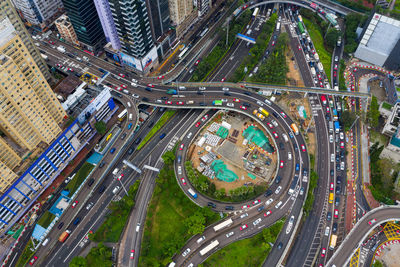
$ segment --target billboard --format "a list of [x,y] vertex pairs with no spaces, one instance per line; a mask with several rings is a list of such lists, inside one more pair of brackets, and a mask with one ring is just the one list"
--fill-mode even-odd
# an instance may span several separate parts
[[156,46],[152,46],[154,47],[142,58],[141,59],[133,57],[129,55],[122,52],[120,52],[120,54],[121,62],[124,64],[143,72],[154,62],[158,59],[157,50]]

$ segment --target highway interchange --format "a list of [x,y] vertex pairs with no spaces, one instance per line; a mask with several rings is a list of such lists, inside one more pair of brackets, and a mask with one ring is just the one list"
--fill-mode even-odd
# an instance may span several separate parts
[[[99,178],[95,186],[83,188],[75,200],[79,200],[78,209],[68,209],[59,220],[66,223],[60,230],[56,229],[49,234],[51,241],[48,247],[53,246],[51,250],[39,249],[35,255],[39,256],[38,263],[46,261],[46,266],[66,266],[69,260],[80,253],[80,244],[90,230],[98,228],[107,212],[106,206],[116,197],[111,190],[119,183],[110,173],[114,168],[123,168],[122,159],[127,159],[137,166],[142,167],[144,163],[161,168],[160,157],[169,143],[183,140],[186,149],[200,129],[193,125],[206,114],[200,109],[213,109],[212,100],[224,98],[234,105],[223,109],[236,111],[258,120],[252,113],[253,109],[261,106],[272,114],[265,122],[258,121],[266,131],[271,133],[265,123],[274,120],[280,125],[274,129],[280,136],[291,133],[290,124],[294,121],[289,117],[283,118],[285,111],[274,103],[267,103],[262,95],[247,92],[238,86],[230,88],[228,96],[219,88],[206,85],[205,93],[199,95],[199,90],[191,86],[179,92],[182,97],[170,97],[170,103],[160,99],[171,86],[162,85],[156,78],[140,77],[131,74],[120,78],[119,73],[127,74],[124,69],[90,55],[90,65],[86,65],[57,51],[50,45],[43,43],[39,48],[49,56],[50,64],[79,65],[83,72],[87,71],[100,77],[104,74],[98,68],[111,72],[102,84],[111,85],[113,89],[126,84],[129,95],[117,91],[117,97],[125,106],[128,101],[135,104],[146,103],[160,107],[177,108],[179,111],[172,121],[159,131],[167,133],[167,138],[160,141],[156,136],[141,150],[129,155],[128,150],[137,138],[143,138],[149,130],[148,124],[159,119],[162,113],[158,107],[137,133],[126,131],[126,125],[120,126],[130,135],[123,141],[120,137],[113,146],[121,148],[117,155],[106,154],[104,170],[98,167],[93,175]],[[252,201],[237,204],[221,203],[201,195],[195,200],[198,205],[205,206],[210,202],[215,203],[215,211],[227,212],[234,223],[220,232],[215,232],[212,227],[208,227],[203,234],[206,238],[202,243],[197,243],[198,236],[191,238],[181,250],[192,249],[185,258],[180,252],[172,259],[180,266],[202,263],[210,254],[201,256],[198,252],[212,241],[218,239],[220,249],[236,240],[249,237],[283,217],[289,218],[294,215],[296,225],[301,215],[303,203],[307,194],[308,182],[300,178],[295,194],[288,195],[287,190],[295,174],[303,177],[303,170],[309,171],[310,165],[307,150],[300,147],[307,144],[302,135],[292,135],[293,137],[285,146],[285,150],[278,150],[278,160],[284,161],[285,167],[277,169],[277,174],[283,178],[279,185],[273,182],[270,188],[273,195],[257,197],[262,202],[253,206]],[[332,215],[335,207],[327,202],[332,182],[337,189],[337,176],[345,177],[343,170],[337,169],[337,160],[331,161],[331,155],[340,156],[342,150],[336,142],[330,142],[329,138],[330,134],[335,138],[336,133],[329,132],[329,121],[333,121],[332,110],[341,100],[337,97],[328,97],[328,104],[321,103],[320,95],[310,94],[309,99],[313,111],[318,149],[316,157],[316,169],[320,178],[315,193],[314,209],[304,223],[300,232],[292,245],[287,266],[310,266],[315,263],[327,265],[326,259],[334,254],[330,251],[327,258],[317,257],[322,246],[328,248],[330,235],[324,237],[323,233],[328,225],[331,230],[337,219],[326,221],[328,211]],[[139,222],[143,225],[146,215],[147,205],[151,197],[155,174],[147,169],[141,176],[141,185],[137,198],[137,203],[131,217],[127,232],[133,234],[128,237],[118,262],[123,266],[137,266],[142,232],[134,230]],[[297,49],[300,45],[299,36],[290,34],[290,43],[306,87],[315,87],[315,82],[312,77],[302,49]],[[290,241],[294,238],[296,226],[288,234],[283,230],[276,242],[284,244],[280,249],[274,246],[264,266],[276,266],[281,263],[283,253],[290,250]],[[248,49],[244,41],[238,41],[235,50],[223,59],[220,69],[210,77],[208,81],[219,81],[232,73],[230,62]],[[361,239],[361,232],[352,233],[355,237],[351,243],[346,237],[346,249],[340,246],[341,253],[354,251]],[[139,174],[126,167],[123,171],[125,178],[122,182],[127,188],[139,178]],[[57,238],[64,229],[72,229],[72,236],[63,244],[58,243]],[[328,264],[342,266],[347,258],[333,256]],[[364,234],[371,230],[363,217],[359,223]],[[286,32],[290,33],[289,16],[283,12],[282,17],[289,23],[282,23]],[[189,56],[188,64],[193,64],[198,55],[195,49]],[[381,212],[383,217],[391,218],[393,210],[384,208]],[[178,174],[177,181],[186,195],[190,184],[183,185]],[[62,43],[68,50],[81,56],[86,54]],[[70,223],[77,217],[82,217],[81,222],[77,227]],[[134,262],[128,258],[132,248],[136,252]],[[239,108],[244,101],[251,106],[245,110]],[[287,160],[287,151],[291,151],[294,157],[292,161]],[[258,20],[254,20],[248,27],[254,30]],[[191,75],[183,74],[181,82],[187,81]],[[104,193],[99,194],[98,190],[103,185],[107,187]],[[191,106],[178,104],[181,100],[185,103],[195,101]],[[337,192],[337,197],[345,194],[344,187]],[[147,91],[148,83],[155,84],[151,92]],[[261,204],[266,207],[262,213],[256,210]],[[344,210],[344,201],[340,201],[340,215]],[[176,68],[170,76],[180,73],[182,69]],[[95,204],[88,212],[86,205],[91,202]],[[253,225],[254,220],[262,218],[261,224]],[[240,231],[239,227],[245,224],[249,225],[247,229]],[[225,206],[233,206],[234,211],[227,211]],[[210,118],[216,112],[211,110],[207,112]],[[275,194],[277,186],[283,187],[279,193]],[[234,97],[240,99],[241,103],[232,102]],[[295,171],[295,163],[300,164],[299,171]],[[129,112],[137,115],[137,111],[132,108]],[[265,15],[266,7],[261,9],[261,14]],[[55,47],[61,43],[53,39]],[[117,195],[121,196],[125,193],[121,189]],[[266,206],[265,202],[270,199],[274,200]],[[270,210],[271,214],[264,217],[264,213]],[[192,133],[192,137],[187,139],[187,133]],[[281,207],[274,206],[282,200]],[[249,215],[244,218],[239,218],[244,213]],[[304,194],[300,195],[300,188],[304,189]],[[235,233],[229,237],[225,235],[231,232]],[[344,228],[338,230],[343,235]],[[375,214],[367,215],[372,219]],[[288,220],[283,229],[287,228]],[[245,204],[248,208],[242,209]]]

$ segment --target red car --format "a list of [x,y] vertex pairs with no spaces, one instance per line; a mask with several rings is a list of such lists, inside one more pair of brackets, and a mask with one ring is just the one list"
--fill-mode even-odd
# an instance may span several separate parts
[[268,122],[267,124],[271,130],[273,127],[273,125],[272,124]]
[[115,86],[115,90],[122,91],[122,88],[117,86]]
[[334,212],[334,218],[338,218],[339,214],[339,213],[338,209],[335,209]]
[[125,174],[121,173],[117,180],[121,180],[124,176],[124,175]]
[[322,248],[321,252],[321,256],[322,258],[325,257],[326,253],[326,248]]
[[236,102],[240,102],[240,99],[234,98],[233,101]]
[[306,152],[306,148],[304,144],[301,145],[302,152]]
[[53,41],[49,40],[48,43],[54,45],[56,43]]
[[332,181],[330,184],[330,191],[333,191],[334,189],[334,184]]
[[337,70],[338,66],[336,63],[334,66],[334,70]]
[[342,142],[344,141],[340,142],[340,147],[343,148],[344,148],[344,142]]
[[67,68],[68,71],[73,72],[74,72],[73,68]]
[[284,161],[282,159],[280,162],[280,168],[283,168],[284,164]]
[[130,255],[130,259],[134,259],[134,256],[135,250],[132,249]]
[[247,107],[241,105],[240,108],[243,110],[247,110]]
[[125,75],[121,73],[119,73],[119,76],[123,78],[125,78]]
[[298,45],[298,50],[301,51],[301,47],[302,46]]
[[70,206],[73,208],[77,206],[78,202],[77,200]]
[[195,127],[199,127],[199,126],[201,123],[202,122],[197,122],[195,126]]
[[270,209],[269,212],[268,210],[265,214],[264,212],[264,217],[266,217],[272,213]]
[[275,45],[275,41],[273,41],[272,44],[273,47]]
[[148,87],[154,87],[154,85],[152,84],[147,84]]
[[200,63],[200,59],[199,59],[193,64],[196,66]]
[[182,184],[185,185],[186,185],[186,182],[184,178],[181,178]]
[[163,79],[165,78],[165,77],[163,74],[162,76],[158,76],[157,79],[160,79],[158,80]]
[[121,87],[125,89],[128,87],[124,84],[121,84]]
[[226,78],[225,77],[221,79],[221,82],[225,82]]
[[260,203],[260,200],[256,200],[252,202],[253,205],[257,205],[256,204]]
[[287,118],[287,115],[283,112],[281,112],[281,114],[283,118]]
[[184,146],[184,144],[182,143],[179,148],[179,150],[183,150]]
[[333,73],[335,78],[337,76],[337,72],[335,71]]
[[353,72],[356,72],[358,69],[356,66],[353,70]]
[[247,226],[249,225],[245,224],[241,226],[240,229],[241,231],[249,227]]
[[245,5],[241,8],[244,10],[249,6],[247,5]]
[[247,205],[243,205],[242,208],[243,209],[249,208],[251,206]]
[[172,101],[165,101],[165,104],[171,105],[172,103]]
[[279,137],[277,133],[274,131],[273,134],[276,139]]
[[376,219],[373,219],[367,223],[370,225],[371,225],[375,223],[376,221]]
[[208,115],[207,114],[200,120],[203,122],[204,122],[208,119]]
[[35,256],[29,261],[29,265],[33,265],[35,263],[38,258],[39,257]]
[[184,103],[181,101],[179,101],[175,104],[179,105],[183,105]]

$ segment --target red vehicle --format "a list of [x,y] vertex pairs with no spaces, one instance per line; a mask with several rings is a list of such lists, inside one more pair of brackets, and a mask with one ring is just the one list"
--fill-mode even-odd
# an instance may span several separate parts
[[271,130],[272,128],[273,130],[273,125],[272,124],[268,122],[267,124]]
[[121,73],[119,73],[119,76],[123,78],[125,78],[125,75]]
[[255,205],[261,202],[260,201],[259,199],[254,201],[253,200],[252,204]]
[[302,46],[298,45],[298,50],[301,51],[301,47]]
[[281,114],[283,118],[287,118],[287,115],[283,112],[281,112]]
[[326,105],[327,103],[327,101],[325,95],[321,95],[321,100],[323,105]]
[[326,253],[326,248],[322,248],[321,252],[321,256],[322,258],[325,257]]
[[241,105],[240,108],[243,110],[247,110],[247,107]]
[[124,84],[121,84],[121,87],[125,89],[128,87]]
[[335,78],[337,76],[337,72],[335,71],[333,73]]
[[179,148],[179,150],[183,150],[184,146],[184,144],[182,143]]
[[70,206],[73,208],[75,208],[77,206],[78,202],[77,200]]
[[73,68],[67,68],[68,71],[73,72],[74,72]]
[[117,180],[121,180],[124,176],[124,175],[125,174],[121,173]]
[[49,40],[48,43],[52,45],[56,44],[55,43],[54,41]]
[[29,261],[29,265],[33,265],[35,263],[38,258],[39,257],[35,256]]
[[264,212],[264,217],[266,217],[272,213],[270,209],[269,212],[268,210],[265,214]]
[[334,184],[332,181],[330,184],[330,191],[333,191],[334,189]]
[[277,133],[274,131],[273,134],[276,139],[279,137]]
[[226,78],[225,77],[221,79],[221,82],[225,82]]
[[186,185],[186,182],[184,178],[181,178],[182,184],[185,185]]
[[166,78],[165,77],[163,74],[162,76],[158,76],[157,78],[158,80]]
[[199,59],[193,64],[196,66],[200,63],[200,59]]
[[175,104],[179,105],[183,105],[184,103],[181,101],[179,101]]
[[358,69],[356,66],[353,70],[353,72],[356,72]]
[[153,89],[154,85],[152,84],[147,84],[148,87],[152,87]]
[[338,66],[336,63],[334,66],[334,70],[337,70]]
[[197,122],[195,126],[195,127],[199,127],[199,126],[201,123],[202,122]]
[[130,255],[130,259],[134,259],[134,256],[135,250],[132,249]]
[[208,115],[207,114],[200,120],[203,122],[204,122],[208,119]]
[[245,224],[241,226],[240,229],[241,231],[249,227],[247,226],[249,225]]
[[171,105],[172,103],[172,101],[165,101],[165,104]]
[[302,152],[306,152],[306,148],[304,144],[301,145]]
[[280,168],[283,168],[284,164],[284,161],[282,159],[280,162]]
[[245,5],[241,8],[244,10],[249,6],[247,5]]
[[243,209],[249,208],[251,206],[249,205],[243,205],[242,208]]
[[376,219],[373,219],[367,223],[370,225],[371,225],[375,223],[376,221]]
[[339,213],[338,209],[335,209],[334,212],[334,218],[338,218],[339,214]]
[[272,44],[273,47],[275,45],[275,41],[273,41]]
[[326,113],[330,113],[330,111],[329,107],[326,107]]
[[234,98],[233,101],[236,102],[240,102],[240,99]]

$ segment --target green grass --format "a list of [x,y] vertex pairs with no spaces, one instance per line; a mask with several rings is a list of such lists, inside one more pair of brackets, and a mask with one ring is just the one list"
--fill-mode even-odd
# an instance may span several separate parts
[[321,32],[322,32],[318,25],[311,23],[311,21],[305,18],[304,17],[303,21],[312,40],[321,62],[324,68],[324,70],[329,81],[331,80],[331,66],[332,54],[325,49],[324,44],[324,40]]
[[15,267],[22,267],[26,266],[26,265],[31,258],[35,252],[30,250],[32,247],[33,249],[33,244],[31,240],[29,240],[28,243],[24,249],[21,255],[18,259],[16,263]]
[[145,137],[139,145],[138,144],[137,150],[140,150],[155,134],[176,112],[176,110],[167,110],[157,122],[147,135]]
[[372,129],[369,131],[370,139],[371,144],[378,142],[379,142],[380,145],[386,145],[388,143],[389,139],[388,137]]
[[382,104],[382,108],[384,108],[390,111],[393,106],[393,105],[390,104],[386,102],[383,102]]
[[268,242],[274,243],[284,224],[284,220],[280,220],[268,229],[265,229],[261,232],[250,238],[235,242],[221,249],[211,256],[203,263],[198,266],[201,267],[212,267],[216,266],[220,267],[243,266],[261,266],[271,249],[271,248]]
[[43,227],[43,228],[47,228],[54,219],[56,216],[48,211],[46,211],[41,217],[38,221],[37,223]]
[[78,171],[74,177],[68,184],[66,187],[66,189],[68,189],[70,193],[70,196],[72,196],[84,180],[95,166],[87,162],[86,161]]
[[110,267],[113,265],[112,258],[112,248],[103,245],[103,243],[99,243],[97,247],[92,247],[90,251],[86,257],[80,257],[82,256],[74,257],[69,264],[69,267],[103,267]]
[[135,198],[140,182],[138,179],[128,190],[128,196],[125,195],[121,200],[117,202],[113,202],[108,208],[112,211],[111,214],[107,215],[106,219],[96,232],[91,237],[92,240],[98,242],[118,242],[127,220],[129,216],[131,210],[135,204]]

